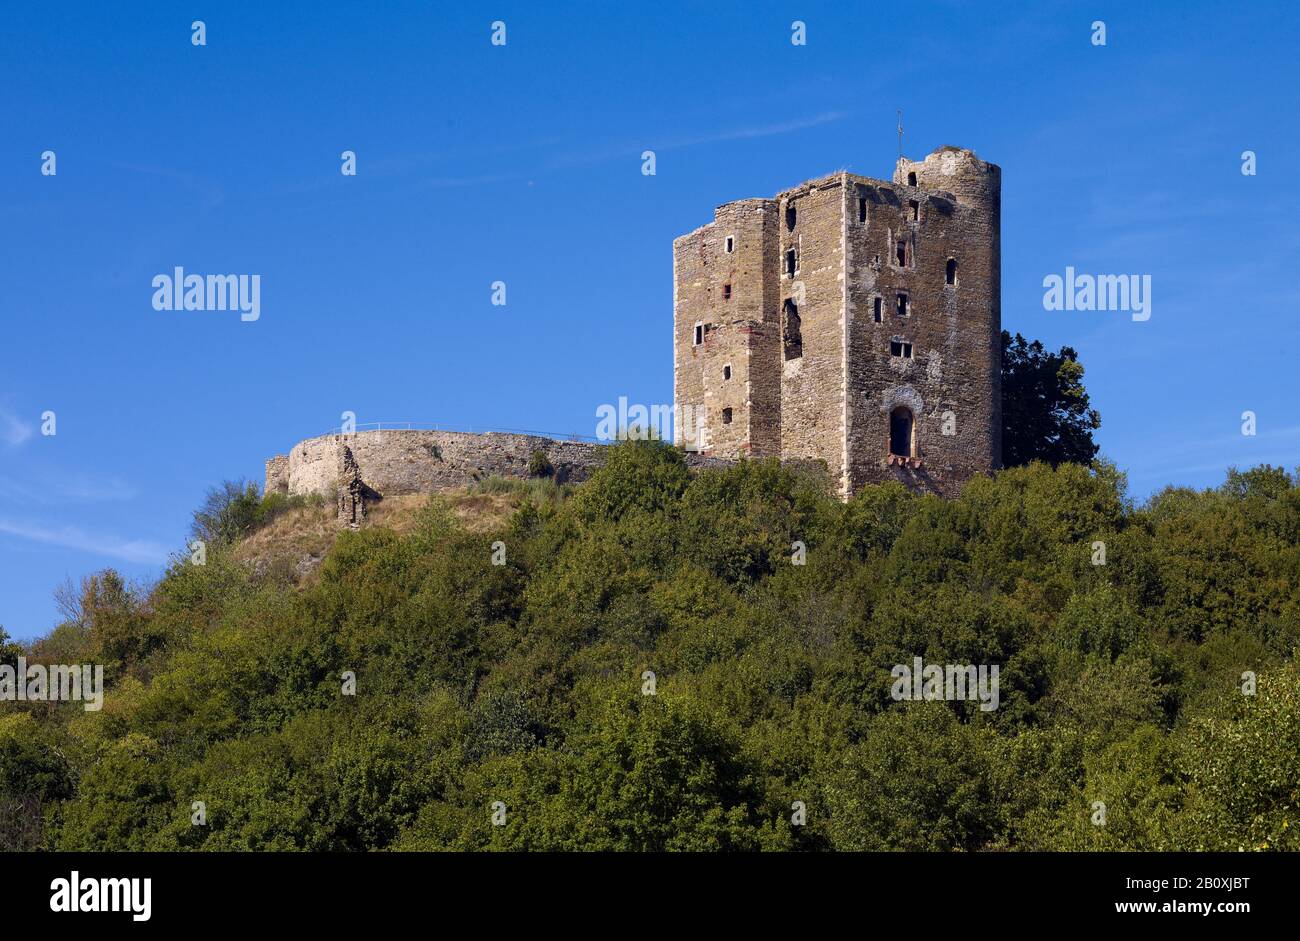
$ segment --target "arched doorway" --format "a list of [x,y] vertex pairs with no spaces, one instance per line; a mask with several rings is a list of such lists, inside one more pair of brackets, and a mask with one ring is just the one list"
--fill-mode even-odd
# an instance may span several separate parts
[[890,454],[903,457],[914,457],[914,422],[912,412],[905,407],[898,406],[890,414],[890,429],[889,448]]

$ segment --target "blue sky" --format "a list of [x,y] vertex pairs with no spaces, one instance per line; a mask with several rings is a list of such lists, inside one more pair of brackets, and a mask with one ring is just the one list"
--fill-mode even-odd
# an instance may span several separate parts
[[[1098,439],[1141,498],[1168,483],[1215,486],[1229,464],[1300,466],[1300,416],[1296,415],[1297,181],[1300,15],[1291,4],[1196,3],[836,4],[797,3],[551,4],[134,3],[10,5],[0,35],[0,204],[4,347],[0,394],[0,624],[20,639],[45,633],[58,622],[50,594],[57,582],[108,566],[148,579],[183,542],[192,508],[222,478],[262,479],[264,459],[340,423],[338,416],[592,434],[599,403],[671,401],[671,239],[710,220],[717,203],[774,192],[837,169],[888,179],[896,153],[895,109],[904,109],[905,153],[917,158],[946,143],[970,148],[1003,168],[1003,326],[1049,344],[1077,347],[1103,424]],[[151,279],[180,265],[190,272],[261,274],[261,319],[246,324],[234,313],[153,310]],[[1042,279],[1069,266],[1081,272],[1151,274],[1153,315],[1044,311]],[[357,177],[339,174],[341,151],[357,152]],[[490,283],[507,282],[508,305],[491,306]],[[191,20],[205,20],[207,46],[191,46]],[[642,150],[657,151],[657,175],[641,175]],[[807,23],[807,46],[791,45],[791,21]],[[1240,434],[1244,410],[1258,414],[1258,436]],[[57,153],[57,177],[39,173],[44,150]],[[491,22],[506,21],[506,46],[490,45]],[[1256,151],[1258,175],[1241,174],[1242,151]],[[1091,45],[1092,21],[1106,22],[1107,46]],[[57,435],[39,433],[44,410],[57,413]]]

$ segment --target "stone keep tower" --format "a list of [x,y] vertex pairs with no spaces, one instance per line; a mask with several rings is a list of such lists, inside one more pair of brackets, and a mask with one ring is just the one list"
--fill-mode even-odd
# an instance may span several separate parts
[[896,478],[917,489],[950,495],[972,476],[1000,467],[1000,169],[967,150],[944,146],[919,162],[900,157],[890,183],[842,172],[802,184],[771,199],[744,199],[719,206],[713,222],[674,240],[674,392],[679,424],[675,441],[688,449],[724,458],[777,456],[783,459],[823,459],[845,498],[865,484]]

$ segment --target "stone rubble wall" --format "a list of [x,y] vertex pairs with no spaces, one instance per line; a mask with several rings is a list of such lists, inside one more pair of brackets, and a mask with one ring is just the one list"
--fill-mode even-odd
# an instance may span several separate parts
[[266,473],[265,494],[278,493],[287,494],[289,486],[289,455],[277,455],[266,462]]
[[[457,488],[491,476],[527,479],[533,451],[543,452],[553,469],[553,476],[560,482],[582,482],[603,464],[608,445],[590,442],[561,441],[541,436],[490,432],[481,434],[444,431],[410,430],[378,430],[320,436],[297,443],[288,455],[277,455],[266,462],[266,493],[277,492],[292,496],[321,495],[335,500],[340,484],[356,489],[357,481],[364,486],[367,499],[381,499],[387,495],[416,494]],[[687,460],[692,467],[726,467],[731,461],[688,454]],[[348,467],[348,480],[340,481],[340,467]]]

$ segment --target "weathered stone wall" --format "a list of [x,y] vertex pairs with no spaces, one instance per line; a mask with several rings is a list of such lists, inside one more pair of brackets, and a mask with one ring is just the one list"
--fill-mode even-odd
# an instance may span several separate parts
[[[970,477],[1000,466],[1000,170],[966,150],[942,148],[921,161],[899,160],[891,183],[841,172],[782,192],[772,199],[745,199],[719,206],[712,222],[674,241],[674,393],[676,405],[703,409],[705,446],[688,459],[697,468],[748,456],[824,462],[836,490],[846,497],[865,483],[895,478],[921,489],[953,494]],[[542,451],[560,481],[582,481],[604,462],[604,446],[518,434],[388,430],[311,438],[266,463],[266,492],[340,496],[340,517],[356,523],[368,498],[449,489],[492,475],[525,478],[533,451]],[[915,426],[906,457],[890,454],[890,413],[898,407],[910,411]],[[912,355],[894,355],[892,343],[908,344]],[[955,282],[946,283],[949,259],[956,265]],[[678,443],[693,451],[699,441],[678,437]],[[696,343],[696,323],[706,328]]]
[[[943,148],[921,161],[899,160],[892,184],[875,187],[880,200],[850,251],[852,292],[850,453],[854,456],[851,486],[893,477],[925,489],[951,495],[971,476],[999,468],[1001,447],[1000,330],[1000,170],[966,150]],[[890,411],[901,404],[915,415],[915,453],[920,466],[901,466],[887,462]],[[912,360],[890,356],[889,344],[894,339],[912,343]],[[874,324],[873,295],[883,296],[883,324]],[[909,315],[898,317],[896,301],[899,291],[908,294]],[[907,263],[897,265],[897,240],[907,241]],[[949,258],[956,264],[955,285],[946,284]],[[872,265],[878,253],[883,264]]]
[[278,455],[266,461],[266,475],[265,494],[275,493],[287,494],[289,489],[289,459],[287,455]]
[[[502,433],[481,434],[417,430],[379,430],[321,436],[301,441],[287,454],[267,460],[266,493],[279,492],[294,495],[320,495],[341,500],[340,489],[346,490],[349,501],[347,514],[340,503],[340,517],[348,516],[347,522],[359,521],[363,507],[352,508],[359,498],[372,501],[390,495],[426,493],[455,488],[491,476],[528,478],[530,458],[535,450],[541,451],[552,465],[554,476],[559,482],[581,482],[604,463],[609,444],[561,441],[540,436]],[[729,460],[688,454],[687,463],[695,469],[728,467]]]
[[[773,324],[776,308],[775,272],[766,267],[776,233],[776,202],[754,199],[732,202],[717,209],[714,221],[674,241],[674,286],[677,311],[674,330],[674,396],[679,405],[703,406],[704,447],[699,440],[684,441],[679,433],[677,443],[727,455],[777,455],[779,447],[779,390],[769,368],[754,368],[775,356],[777,337]],[[701,342],[696,342],[696,327],[703,324]],[[695,312],[690,319],[679,315],[682,311]]]
[[[1000,465],[1000,170],[966,150],[942,148],[921,161],[899,160],[891,183],[841,172],[785,191],[772,200],[741,200],[718,208],[714,222],[674,241],[674,386],[677,403],[706,401],[710,406],[709,453],[721,457],[779,453],[783,460],[822,459],[844,496],[869,482],[895,478],[921,489],[953,494],[969,477]],[[890,457],[890,412],[901,406],[912,414],[915,428],[907,457]],[[725,362],[735,363],[747,351],[744,400],[718,379]],[[718,434],[718,407],[732,407],[733,425]],[[703,345],[692,344],[697,320],[711,326]],[[909,344],[911,356],[893,354],[894,343]],[[956,265],[955,284],[947,284],[949,259]],[[734,254],[724,252],[727,235],[735,235]],[[719,300],[729,282],[731,301]],[[792,343],[796,314],[799,343]]]
[[[844,314],[844,182],[841,175],[805,184],[782,194],[781,250],[776,263],[781,269],[783,346],[781,368],[782,407],[781,456],[786,459],[824,459],[834,480],[842,481],[844,461]],[[801,345],[798,356],[790,346],[793,317],[797,315]],[[795,251],[796,270],[790,273],[787,252]]]
[[311,438],[296,444],[287,457],[287,474],[272,475],[272,465],[280,469],[283,456],[268,461],[267,490],[283,485],[283,491],[291,495],[320,494],[335,497],[341,446],[349,448],[363,483],[378,495],[422,493],[458,487],[477,479],[495,475],[525,479],[533,450],[540,450],[554,467],[556,478],[562,482],[584,480],[604,461],[604,446],[593,443],[559,441],[539,436],[496,433],[475,434],[455,432],[414,430],[381,430]]

